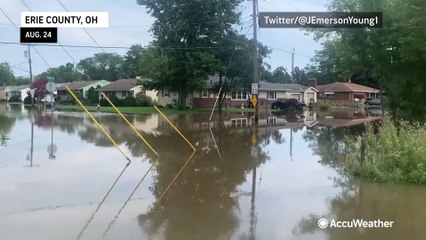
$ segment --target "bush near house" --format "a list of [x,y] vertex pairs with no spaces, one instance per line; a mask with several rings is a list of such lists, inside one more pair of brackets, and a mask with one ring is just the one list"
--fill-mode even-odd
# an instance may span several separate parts
[[21,102],[22,101],[20,96],[16,95],[15,95],[11,97],[10,97],[8,101],[11,102]]
[[31,104],[31,98],[32,97],[29,96],[25,97],[24,102],[24,104],[28,104],[26,105]]
[[140,92],[136,94],[136,98],[135,98],[137,107],[138,106],[153,106],[153,102],[152,98],[148,96],[143,92]]
[[130,106],[135,106],[137,105],[136,100],[133,96],[126,96],[128,97],[124,98],[123,102],[123,106],[127,106],[132,107]]

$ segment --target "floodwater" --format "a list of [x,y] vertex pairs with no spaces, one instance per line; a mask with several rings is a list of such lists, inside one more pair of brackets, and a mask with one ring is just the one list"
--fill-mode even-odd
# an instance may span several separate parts
[[[426,239],[426,207],[426,188],[422,186],[382,184],[348,179],[339,174],[338,167],[345,136],[361,134],[363,129],[362,123],[378,119],[377,114],[363,110],[355,111],[337,111],[326,115],[308,111],[301,115],[262,114],[258,127],[253,127],[250,114],[228,113],[219,121],[217,116],[209,123],[207,115],[168,116],[197,149],[194,154],[186,142],[159,115],[127,116],[129,120],[158,153],[158,157],[128,128],[120,117],[114,114],[94,113],[96,118],[131,160],[131,165],[84,113],[30,111],[18,106],[0,106],[0,131],[9,137],[0,145],[0,239],[14,240],[31,239],[165,239],[169,240],[232,239],[313,239],[317,240],[352,239]],[[373,229],[363,228],[319,228],[317,222],[321,217],[338,221],[355,219],[393,221],[392,228]]]

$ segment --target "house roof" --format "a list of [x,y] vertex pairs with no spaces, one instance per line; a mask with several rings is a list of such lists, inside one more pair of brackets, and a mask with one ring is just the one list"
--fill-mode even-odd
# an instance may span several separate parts
[[57,90],[61,91],[66,90],[65,85],[66,85],[72,90],[80,90],[80,89],[85,87],[89,85],[95,84],[102,80],[94,80],[90,81],[77,81],[69,83],[67,83],[61,86],[57,87]]
[[352,92],[371,93],[377,93],[380,91],[377,89],[372,88],[362,85],[353,83],[341,82],[335,82],[330,84],[322,85],[318,85],[317,88],[320,92]]
[[306,86],[299,84],[289,84],[277,83],[273,83],[262,81],[260,81],[259,84],[259,90],[276,91],[280,91],[297,92],[303,92],[308,89],[310,88],[316,89],[312,87]]
[[146,78],[142,78],[140,79],[120,79],[104,86],[96,90],[97,91],[107,92],[116,91],[128,91],[137,86],[138,86],[137,82],[140,81],[145,81],[150,80]]
[[22,85],[20,86],[7,86],[5,90],[6,91],[11,92],[15,91],[19,91],[23,90],[30,87],[28,86],[30,85]]

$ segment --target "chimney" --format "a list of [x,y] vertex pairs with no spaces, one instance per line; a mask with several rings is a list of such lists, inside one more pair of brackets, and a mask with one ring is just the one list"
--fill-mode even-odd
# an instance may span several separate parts
[[309,78],[308,80],[308,84],[306,84],[310,87],[317,88],[317,79],[315,78]]
[[348,81],[346,82],[351,83],[351,80],[348,76]]

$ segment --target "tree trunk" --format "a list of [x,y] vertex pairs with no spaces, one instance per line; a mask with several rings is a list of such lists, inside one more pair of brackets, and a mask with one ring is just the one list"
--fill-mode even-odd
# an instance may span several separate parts
[[223,77],[222,74],[219,74],[219,92],[220,90],[218,97],[218,110],[219,114],[221,114],[223,107],[223,99],[222,101],[223,95],[223,88],[221,91],[221,87],[223,84],[222,85],[223,81]]

